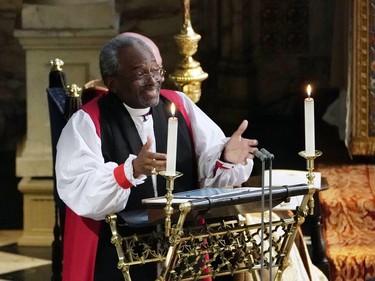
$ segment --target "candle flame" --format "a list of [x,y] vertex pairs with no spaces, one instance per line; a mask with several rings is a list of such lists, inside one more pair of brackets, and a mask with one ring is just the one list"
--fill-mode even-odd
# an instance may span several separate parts
[[309,99],[311,97],[311,93],[312,89],[310,84],[308,84],[306,89],[308,97]]
[[176,111],[175,105],[173,102],[171,105],[171,113],[174,118],[175,115],[175,109]]

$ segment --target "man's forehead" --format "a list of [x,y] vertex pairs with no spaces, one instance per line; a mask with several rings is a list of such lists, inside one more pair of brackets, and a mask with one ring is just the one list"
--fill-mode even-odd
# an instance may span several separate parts
[[119,53],[120,63],[125,63],[132,66],[133,67],[141,67],[147,65],[153,64],[157,64],[155,56],[153,54],[149,48],[141,45],[137,45],[135,46],[127,47],[120,49]]
[[132,68],[133,70],[145,68],[158,67],[158,65],[155,59],[151,60],[145,60],[141,62],[136,62],[132,64]]

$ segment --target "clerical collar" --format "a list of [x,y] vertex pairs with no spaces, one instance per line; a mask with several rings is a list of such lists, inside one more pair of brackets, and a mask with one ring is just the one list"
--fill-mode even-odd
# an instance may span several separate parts
[[151,114],[151,109],[150,107],[146,108],[134,108],[130,107],[124,103],[125,108],[127,109],[131,117],[142,117],[144,122],[147,121],[146,116],[147,116]]

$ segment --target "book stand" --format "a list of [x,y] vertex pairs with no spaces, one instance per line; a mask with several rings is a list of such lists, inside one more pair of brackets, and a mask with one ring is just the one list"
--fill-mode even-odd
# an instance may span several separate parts
[[[301,205],[297,207],[293,217],[272,221],[272,234],[268,227],[261,229],[261,223],[247,224],[244,214],[249,213],[259,212],[262,193],[261,188],[208,188],[173,194],[168,194],[163,198],[151,198],[143,201],[148,210],[138,212],[113,214],[106,217],[106,221],[110,226],[112,233],[111,242],[115,245],[119,259],[118,267],[122,272],[126,281],[132,281],[128,270],[132,265],[158,262],[162,263],[162,269],[156,281],[175,280],[198,280],[210,276],[214,277],[248,271],[253,275],[254,280],[260,280],[258,271],[272,269],[273,280],[279,280],[283,271],[288,265],[288,257],[294,241],[299,225],[303,223],[304,219],[307,214],[308,202],[316,189],[304,184],[299,185],[272,187],[272,205],[275,206],[295,196],[304,195]],[[131,227],[144,226],[160,225],[166,218],[171,220],[164,224],[165,228],[171,223],[171,228],[142,235],[134,235],[123,238],[119,233],[120,221]],[[269,202],[269,188],[263,190],[265,200]],[[263,223],[267,227],[270,221]],[[174,179],[167,177],[167,182]],[[272,246],[269,242],[272,235]],[[263,245],[260,237],[264,237]],[[273,265],[268,264],[270,259]],[[268,253],[272,253],[271,259]]]

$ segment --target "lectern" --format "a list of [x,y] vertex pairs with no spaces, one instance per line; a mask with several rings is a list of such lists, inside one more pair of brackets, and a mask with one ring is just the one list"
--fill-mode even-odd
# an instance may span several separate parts
[[[303,222],[306,215],[307,204],[315,189],[303,184],[298,185],[272,187],[272,197],[269,189],[242,187],[244,188],[208,188],[173,194],[171,220],[171,229],[166,230],[163,223],[167,201],[166,197],[157,197],[144,200],[145,210],[129,212],[124,212],[107,216],[106,221],[110,226],[112,233],[112,242],[116,248],[119,260],[118,267],[122,272],[126,281],[132,280],[128,270],[132,265],[159,262],[161,266],[161,270],[157,280],[197,280],[210,276],[214,277],[249,271],[255,280],[260,280],[259,273],[263,271],[272,270],[273,281],[279,279],[287,265],[288,257],[296,235],[298,227]],[[261,197],[268,205],[276,206],[292,197],[303,195],[303,199],[301,205],[297,207],[293,217],[272,221],[270,226],[270,221],[256,224],[247,224],[243,215],[247,213],[261,212]],[[124,237],[120,235],[120,227],[133,227],[156,226],[158,230],[147,234]]]

